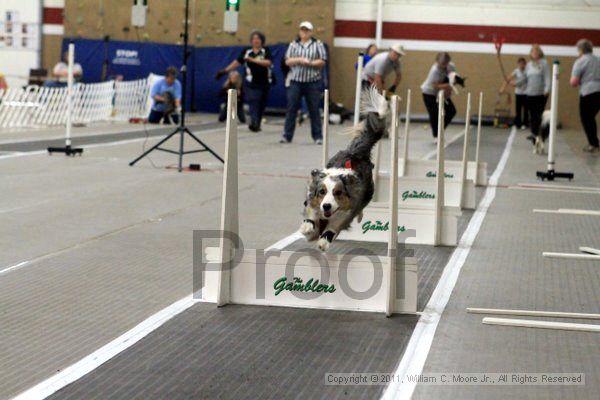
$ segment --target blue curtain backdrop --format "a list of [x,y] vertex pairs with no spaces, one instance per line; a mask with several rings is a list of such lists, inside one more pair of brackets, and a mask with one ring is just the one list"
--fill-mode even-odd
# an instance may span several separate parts
[[[81,64],[84,72],[82,81],[86,83],[100,82],[102,75],[104,61],[108,59],[107,78],[117,75],[122,75],[126,81],[147,77],[149,73],[162,74],[169,65],[181,68],[182,46],[147,42],[109,41],[86,39],[72,39],[76,49],[76,61]],[[218,112],[220,103],[224,100],[217,96],[226,78],[216,81],[214,77],[217,71],[223,68],[236,58],[246,46],[190,47],[190,56],[188,60],[188,77],[186,109],[209,112]],[[268,104],[268,108],[286,109],[286,98],[283,75],[280,66],[289,43],[268,44],[273,56],[273,71],[277,80],[271,91]],[[62,52],[66,51],[71,39],[65,38],[62,44]],[[240,67],[239,71],[244,76],[244,68]]]
[[[123,75],[125,80],[133,80],[147,77],[151,73],[163,75],[168,66],[175,66],[178,70],[181,66],[182,56],[182,46],[162,44],[119,41],[109,41],[85,39],[72,39],[75,46],[76,62],[81,64],[84,71],[82,81],[86,83],[99,82],[102,78],[102,71],[105,60],[108,60],[107,80],[117,75]],[[191,110],[193,106],[194,83],[192,74],[188,74],[186,110]],[[190,48],[191,54],[188,60],[188,71],[193,71],[193,48]],[[70,39],[64,39],[62,45],[63,52],[67,50]]]
[[[232,60],[236,59],[246,46],[225,46],[221,47],[196,47],[194,53],[195,57],[196,105],[199,111],[217,112],[219,109],[219,104],[224,100],[218,97],[219,92],[226,79],[224,76],[220,81],[215,81],[214,77],[217,71],[227,66]],[[271,51],[273,59],[273,71],[275,74],[275,85],[272,86],[267,107],[284,109],[286,106],[286,99],[283,74],[280,67],[281,60],[285,54],[288,44],[280,43],[268,46]],[[239,72],[244,76],[244,68],[240,67]]]

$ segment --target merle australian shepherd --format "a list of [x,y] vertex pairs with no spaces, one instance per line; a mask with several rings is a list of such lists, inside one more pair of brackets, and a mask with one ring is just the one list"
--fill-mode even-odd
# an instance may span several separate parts
[[354,129],[354,136],[347,148],[338,152],[329,160],[325,169],[312,171],[305,202],[304,219],[300,227],[300,231],[308,241],[318,240],[318,246],[322,251],[326,251],[335,237],[343,230],[348,229],[352,221],[356,218],[359,223],[362,218],[362,211],[372,199],[374,192],[374,188],[372,172],[374,166],[371,160],[371,150],[383,135],[386,128],[386,117],[388,113],[388,101],[374,87],[364,90],[361,96],[361,112],[366,118]]

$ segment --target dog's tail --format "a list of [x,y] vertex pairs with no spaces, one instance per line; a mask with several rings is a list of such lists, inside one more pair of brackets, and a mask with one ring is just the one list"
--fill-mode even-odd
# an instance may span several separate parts
[[550,132],[551,112],[550,110],[547,110],[543,112],[542,116],[542,120],[539,131],[539,136],[541,136],[542,140],[545,141],[548,137]]
[[355,136],[348,148],[348,151],[358,157],[370,157],[370,153],[373,147],[382,136],[385,131],[386,125],[386,118],[389,112],[388,100],[373,86],[362,91],[361,96],[361,114],[366,116],[359,126],[355,127]]
[[362,90],[361,95],[360,113],[363,115],[371,113],[376,113],[380,118],[384,118],[387,114],[389,110],[388,103],[386,99],[378,90],[373,84],[371,87]]
[[543,128],[549,128],[550,124],[551,116],[551,111],[549,110],[545,110],[542,115],[542,119],[541,126]]

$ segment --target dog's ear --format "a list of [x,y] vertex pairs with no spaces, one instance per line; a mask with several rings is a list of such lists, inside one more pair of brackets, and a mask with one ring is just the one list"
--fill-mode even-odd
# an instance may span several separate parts
[[359,182],[358,178],[353,174],[350,174],[346,175],[340,175],[340,179],[342,182],[347,193],[348,194],[350,188]]

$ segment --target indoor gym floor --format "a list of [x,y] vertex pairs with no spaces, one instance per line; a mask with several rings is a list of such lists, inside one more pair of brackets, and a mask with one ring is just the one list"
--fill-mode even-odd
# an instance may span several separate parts
[[[57,133],[19,131],[0,137],[1,186],[4,194],[0,199],[0,375],[0,398],[9,398],[56,374],[129,330],[147,318],[192,292],[192,230],[219,228],[222,165],[206,153],[186,157],[186,162],[200,162],[205,171],[181,173],[161,167],[177,164],[175,155],[154,152],[151,157],[156,169],[145,159],[132,169],[126,164],[142,152],[145,131],[114,125],[77,129],[86,148],[83,157],[48,156],[43,150]],[[481,315],[466,314],[465,307],[515,308],[598,313],[600,273],[596,262],[542,259],[541,251],[577,252],[578,246],[600,247],[600,218],[533,214],[532,208],[573,208],[600,209],[600,194],[510,189],[513,184],[535,181],[534,171],[545,167],[544,159],[533,155],[522,130],[517,132],[493,202],[487,213],[441,319],[423,372],[586,372],[586,386],[417,386],[414,398],[594,398],[600,379],[596,361],[600,353],[600,338],[597,334],[481,325]],[[55,398],[147,399],[152,398],[378,398],[385,386],[325,386],[325,372],[394,372],[418,318],[414,316],[395,316],[389,320],[379,314],[236,306],[220,308],[198,302],[104,364],[55,394]],[[311,143],[306,125],[299,128],[294,145],[277,144],[282,122],[274,120],[259,135],[240,128],[240,232],[246,248],[265,248],[298,229],[307,172],[320,165],[321,148]],[[562,185],[600,186],[600,157],[582,155],[583,133],[562,131],[557,143],[559,169],[575,172],[576,180]],[[419,309],[423,309],[454,249],[449,247],[406,246],[419,258]],[[483,131],[482,160],[488,162],[488,175],[495,170],[510,132],[486,127]],[[194,122],[202,139],[222,154],[225,130],[209,118]],[[422,124],[413,124],[411,153],[415,158],[430,154],[434,147]],[[460,137],[446,148],[447,158],[459,159],[463,146]],[[343,147],[349,139],[332,126],[332,151]],[[156,142],[164,130],[151,130],[146,147]],[[473,213],[464,211],[459,225],[462,233]],[[447,133],[448,140],[458,136],[463,127],[451,126]],[[382,168],[387,169],[387,139],[382,154]],[[344,250],[343,242],[331,249]],[[478,188],[479,199],[486,188]]]

